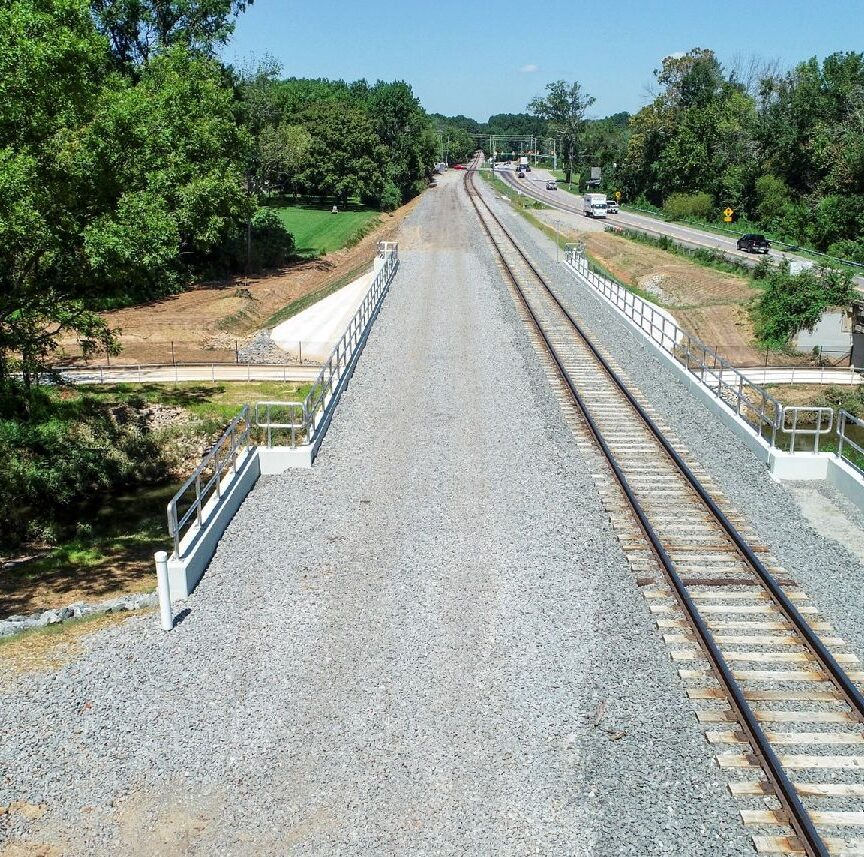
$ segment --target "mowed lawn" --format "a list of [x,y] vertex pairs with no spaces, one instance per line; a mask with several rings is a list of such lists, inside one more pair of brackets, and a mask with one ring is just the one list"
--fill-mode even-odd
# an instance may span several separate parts
[[376,210],[350,204],[343,210],[341,206],[337,214],[332,212],[332,205],[325,206],[302,204],[275,208],[286,228],[294,235],[296,252],[302,256],[311,256],[317,254],[325,254],[342,248],[358,240],[370,230],[380,213]]

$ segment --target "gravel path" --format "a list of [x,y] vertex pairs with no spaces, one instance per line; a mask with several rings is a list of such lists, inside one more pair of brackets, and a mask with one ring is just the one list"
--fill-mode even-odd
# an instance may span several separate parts
[[400,271],[313,470],[290,472],[261,483],[236,515],[180,626],[166,636],[150,616],[92,635],[84,655],[51,675],[29,675],[0,682],[0,807],[18,800],[47,809],[43,818],[27,822],[19,811],[0,815],[0,837],[54,845],[65,854],[260,855],[264,854],[679,855],[751,854],[753,850],[593,489],[593,485],[453,174],[423,199],[403,228]]
[[[665,422],[671,426],[728,498],[751,523],[761,540],[770,547],[780,562],[805,589],[815,603],[856,650],[859,657],[864,657],[864,562],[835,539],[815,530],[798,507],[795,483],[785,485],[774,481],[761,461],[686,390],[666,364],[659,361],[641,336],[587,286],[581,286],[563,266],[555,264],[555,245],[502,202],[492,201],[514,232],[531,248],[539,265],[568,308],[572,310],[638,386]],[[818,492],[828,498],[837,511],[847,514],[849,527],[860,528],[864,522],[863,516],[828,486],[821,486]],[[803,482],[801,489],[813,485]]]

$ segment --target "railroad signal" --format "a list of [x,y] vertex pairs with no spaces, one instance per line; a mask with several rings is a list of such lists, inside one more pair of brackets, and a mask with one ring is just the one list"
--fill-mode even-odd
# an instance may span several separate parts
[[724,222],[731,223],[733,218],[734,210],[728,206],[723,212],[724,216]]

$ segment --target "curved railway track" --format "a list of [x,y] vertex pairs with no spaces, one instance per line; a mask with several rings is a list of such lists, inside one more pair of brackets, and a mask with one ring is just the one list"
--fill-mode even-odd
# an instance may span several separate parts
[[721,768],[729,772],[731,794],[741,801],[741,818],[751,829],[758,853],[823,855],[864,853],[864,838],[843,836],[851,828],[864,829],[864,697],[856,684],[864,675],[844,668],[859,663],[808,602],[806,594],[789,580],[696,465],[688,464],[679,444],[589,338],[478,191],[470,168],[464,185],[544,358],[580,447],[598,462],[595,480],[622,545],[680,672]]

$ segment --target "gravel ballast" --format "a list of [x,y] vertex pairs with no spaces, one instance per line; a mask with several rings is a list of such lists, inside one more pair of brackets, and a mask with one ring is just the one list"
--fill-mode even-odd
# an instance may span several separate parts
[[0,838],[55,845],[70,854],[422,854],[751,855],[751,844],[596,495],[591,479],[454,173],[421,200],[402,228],[398,274],[312,470],[287,472],[259,483],[232,522],[180,625],[166,635],[151,616],[93,634],[83,655],[55,672],[10,677],[0,685],[0,807],[19,801],[46,809],[38,820],[16,811],[0,815]]
[[[580,283],[562,264],[556,264],[555,244],[486,189],[485,193],[511,229],[528,248],[564,304],[582,321],[595,340],[611,354],[666,423],[671,427],[739,512],[749,521],[756,533],[859,655],[864,655],[864,563],[835,539],[816,531],[801,513],[793,491],[795,484],[785,485],[774,480],[766,467],[721,421],[697,401],[664,362],[657,358],[651,345],[590,287]],[[819,491],[849,518],[848,524],[860,528],[863,517],[826,485]]]

